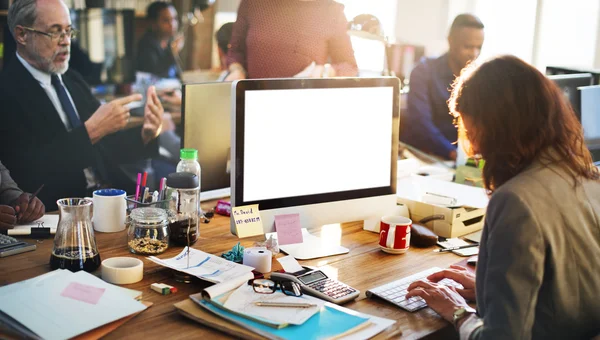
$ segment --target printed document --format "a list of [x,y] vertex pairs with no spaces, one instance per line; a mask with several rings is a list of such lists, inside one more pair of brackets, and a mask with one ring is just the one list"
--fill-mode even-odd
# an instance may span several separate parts
[[196,249],[190,248],[188,256],[187,246],[175,257],[163,260],[153,256],[147,258],[156,263],[169,268],[192,275],[204,280],[215,283],[220,283],[226,281],[233,280],[250,272],[255,268],[245,265],[241,265],[201,251]]

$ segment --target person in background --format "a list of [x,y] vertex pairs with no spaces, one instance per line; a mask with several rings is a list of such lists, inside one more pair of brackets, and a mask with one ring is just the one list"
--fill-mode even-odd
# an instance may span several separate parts
[[219,77],[218,81],[224,81],[227,77],[229,75],[229,71],[227,67],[227,57],[228,51],[230,47],[230,42],[232,34],[233,28],[234,23],[231,22],[223,24],[220,29],[216,32],[215,37],[217,41],[219,59],[221,67],[222,72]]
[[[350,39],[347,33],[347,21],[343,11],[344,6],[332,0],[264,0],[258,1],[242,0],[238,9],[237,19],[234,24],[227,58],[230,74],[226,77],[227,81],[250,78],[269,78],[292,77],[296,75],[308,77],[356,76],[358,71]],[[325,67],[327,63],[331,63],[331,68]]]
[[37,197],[31,198],[30,194],[24,193],[18,186],[11,177],[8,169],[0,162],[0,231],[13,228],[18,223],[28,223],[36,220],[42,217],[45,212],[45,206]]
[[422,150],[450,160],[456,160],[456,148],[457,132],[453,123],[453,118],[449,113],[447,102],[450,95],[450,87],[455,78],[468,63],[474,60],[479,56],[484,40],[484,25],[476,16],[469,14],[460,14],[454,20],[451,26],[448,37],[449,51],[438,58],[425,58],[415,67],[410,76],[410,90],[407,97],[407,108],[402,117],[400,136],[401,141]]
[[142,128],[124,129],[129,120],[129,103],[141,100],[143,96],[136,94],[100,105],[81,76],[69,68],[70,44],[76,33],[72,26],[68,7],[60,0],[14,0],[8,12],[8,25],[17,43],[16,57],[7,64],[0,75],[0,157],[23,189],[30,192],[37,189],[42,182],[45,186],[38,196],[49,210],[57,210],[56,200],[65,197],[88,197],[96,188],[109,185],[132,192],[136,185],[119,168],[120,164],[151,157],[159,152],[156,140],[162,128],[163,109],[153,86],[148,89]]
[[[414,282],[408,288],[407,298],[419,296],[446,320],[453,321],[462,339],[589,339],[600,334],[600,196],[600,175],[584,142],[582,126],[559,88],[535,68],[513,56],[502,56],[465,70],[455,84],[448,104],[466,138],[466,152],[471,155],[479,155],[485,159],[483,174],[486,188],[492,192],[482,234],[475,277],[459,266],[433,274],[426,280]],[[456,290],[436,283],[444,278],[455,280],[465,288]],[[476,301],[478,311],[471,310],[464,299]]]
[[147,19],[151,24],[151,28],[143,35],[138,44],[136,63],[136,70],[150,73],[162,78],[175,78],[179,76],[180,71],[176,58],[183,47],[184,39],[184,35],[177,35],[178,29],[178,25],[177,12],[173,4],[167,2],[157,1],[150,4],[147,9]]

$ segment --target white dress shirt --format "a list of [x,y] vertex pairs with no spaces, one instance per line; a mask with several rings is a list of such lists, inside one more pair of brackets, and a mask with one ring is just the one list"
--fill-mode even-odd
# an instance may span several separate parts
[[[54,88],[51,83],[51,74],[41,71],[37,69],[31,65],[17,53],[16,54],[17,57],[23,65],[40,84],[40,85],[44,90],[53,104],[61,119],[67,131],[71,131],[72,130],[70,122],[66,114],[63,109],[55,89]],[[77,116],[79,117],[78,113],[71,96],[67,88],[62,81],[62,78],[60,74],[57,74],[58,78],[65,88],[65,89]]]

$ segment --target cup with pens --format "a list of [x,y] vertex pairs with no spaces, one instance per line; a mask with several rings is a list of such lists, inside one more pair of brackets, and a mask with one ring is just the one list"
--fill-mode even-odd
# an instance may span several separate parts
[[172,217],[172,213],[170,210],[170,204],[171,200],[166,191],[166,178],[161,179],[158,190],[152,192],[151,188],[147,185],[147,172],[142,174],[138,172],[135,196],[134,194],[125,198],[127,205],[128,243],[129,248],[132,253],[147,255],[156,255],[165,251],[169,246],[169,240],[170,236],[169,227],[169,223]]
[[126,196],[128,214],[130,214],[132,209],[143,207],[152,207],[161,208],[167,210],[169,209],[169,205],[170,199],[167,198],[166,187],[166,178],[162,178],[160,181],[158,190],[151,192],[151,188],[147,184],[147,172],[137,174],[136,192],[135,195]]

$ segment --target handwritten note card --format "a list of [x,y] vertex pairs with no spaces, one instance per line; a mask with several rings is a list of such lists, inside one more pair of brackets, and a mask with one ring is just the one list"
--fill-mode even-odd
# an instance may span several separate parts
[[244,206],[236,207],[232,207],[232,217],[235,223],[238,237],[241,238],[259,235],[264,234],[262,221],[259,210],[257,204],[253,205]]
[[288,214],[286,215],[279,215],[275,216],[275,223],[278,241],[279,245],[283,245],[301,243],[303,242],[303,240],[299,214]]
[[61,296],[88,303],[94,305],[96,305],[104,293],[106,288],[100,288],[76,282],[72,282],[62,291]]

